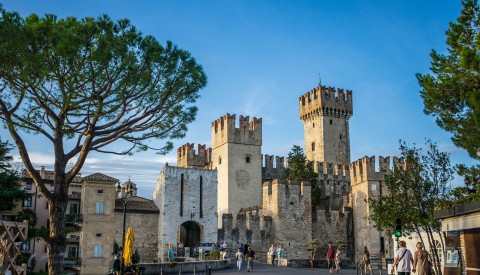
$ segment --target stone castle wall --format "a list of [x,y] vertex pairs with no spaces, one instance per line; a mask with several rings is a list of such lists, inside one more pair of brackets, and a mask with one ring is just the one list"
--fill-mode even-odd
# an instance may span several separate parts
[[[217,242],[217,171],[197,168],[184,168],[169,166],[165,165],[158,179],[156,189],[154,190],[153,199],[155,203],[160,210],[158,221],[158,258],[163,261],[166,259],[168,244],[171,243],[175,244],[180,242],[178,232],[181,225],[187,222],[192,222],[199,226],[200,230],[200,242]],[[196,212],[192,217],[192,211],[195,206]]]
[[[159,213],[154,213],[136,212],[138,213],[126,212],[126,228],[131,227],[133,228],[135,240],[134,245],[134,249],[138,249],[141,261],[151,263],[158,262],[158,223]],[[117,244],[122,245],[123,225],[123,211],[115,211],[115,240]]]

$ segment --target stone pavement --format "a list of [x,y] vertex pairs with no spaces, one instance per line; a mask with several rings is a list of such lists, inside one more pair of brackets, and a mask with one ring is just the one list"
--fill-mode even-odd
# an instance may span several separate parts
[[[324,275],[322,274],[328,275],[330,270],[326,269],[316,268],[317,269],[307,268],[303,268],[281,267],[273,266],[269,264],[255,262],[253,270],[251,273],[247,272],[246,268],[246,264],[242,265],[242,269],[240,273],[248,274],[291,274],[300,275],[307,274]],[[227,269],[212,271],[211,274],[214,275],[235,274],[239,274],[236,267],[235,268],[232,263],[231,268]],[[343,269],[338,273],[341,275],[345,274],[352,275],[356,275],[357,271],[353,269]],[[374,272],[375,275],[379,273]],[[198,274],[204,274],[202,273],[197,273]],[[386,275],[386,273],[383,274]]]

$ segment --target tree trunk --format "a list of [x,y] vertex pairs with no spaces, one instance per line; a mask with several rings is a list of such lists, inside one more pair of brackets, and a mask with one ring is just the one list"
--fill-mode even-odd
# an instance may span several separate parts
[[432,249],[433,253],[432,253],[435,259],[435,263],[433,266],[435,270],[435,273],[439,275],[442,275],[440,263],[440,259],[438,255],[438,252],[436,248],[433,235],[432,230],[430,226],[427,226],[426,230],[430,245],[431,249]]
[[48,240],[46,240],[46,243],[48,251],[48,270],[49,274],[64,274],[64,262],[65,252],[67,241],[65,227],[65,215],[68,202],[68,193],[60,191],[63,193],[56,194],[54,201],[49,202],[50,234]]

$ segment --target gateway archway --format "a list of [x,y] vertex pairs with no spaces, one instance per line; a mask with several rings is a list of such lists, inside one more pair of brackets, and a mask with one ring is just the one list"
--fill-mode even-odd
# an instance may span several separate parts
[[185,247],[193,247],[197,244],[203,239],[201,235],[202,235],[202,231],[200,225],[197,223],[193,221],[187,221],[180,225],[178,231],[178,238],[177,242],[183,241]]

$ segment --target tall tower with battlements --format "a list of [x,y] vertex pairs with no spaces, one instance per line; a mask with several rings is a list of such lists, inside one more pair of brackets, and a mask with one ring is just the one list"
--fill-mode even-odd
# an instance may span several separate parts
[[261,197],[262,193],[262,158],[261,154],[262,136],[262,119],[254,118],[250,121],[248,116],[240,116],[238,129],[235,124],[236,120],[236,115],[227,114],[212,122],[212,168],[217,169],[218,173],[218,212],[219,224],[221,224],[221,219],[223,214],[233,214],[234,221],[240,209],[250,207],[261,205],[262,201]]
[[350,164],[350,158],[349,119],[353,113],[352,91],[347,90],[345,94],[344,89],[336,89],[331,87],[319,86],[299,97],[299,103],[300,119],[304,125],[304,139],[305,153],[308,160],[322,162],[341,164]]

